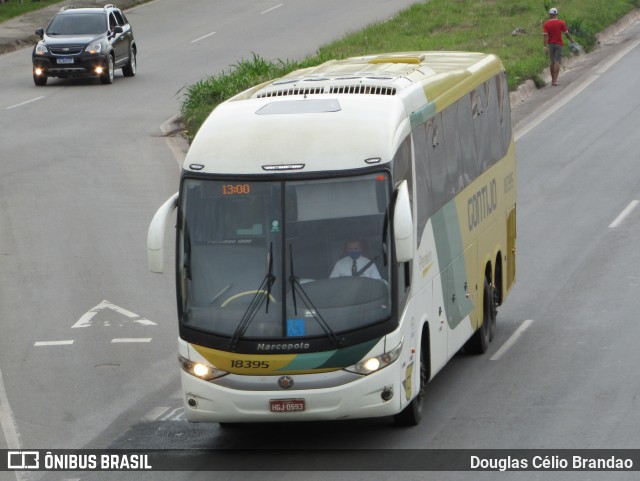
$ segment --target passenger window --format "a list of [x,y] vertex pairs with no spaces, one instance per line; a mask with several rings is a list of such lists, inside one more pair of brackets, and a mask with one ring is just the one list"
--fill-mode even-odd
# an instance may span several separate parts
[[480,174],[488,168],[491,163],[489,160],[491,156],[491,151],[489,138],[490,132],[487,112],[486,108],[487,104],[487,98],[486,85],[484,84],[475,89],[472,93],[471,97],[475,140],[478,159],[478,169]]
[[432,179],[434,210],[436,210],[443,206],[448,200],[446,156],[444,142],[441,114],[440,113],[427,122],[427,145],[429,168],[429,173]]
[[501,113],[499,107],[498,96],[497,77],[492,77],[486,84],[488,92],[488,118],[490,137],[489,136],[490,148],[490,157],[488,158],[488,162],[491,166],[504,155],[500,117]]
[[511,141],[512,133],[511,128],[510,103],[506,73],[503,72],[498,78],[497,84],[498,92],[498,98],[500,105],[500,117],[502,133],[503,149],[503,153],[506,154]]
[[443,111],[443,123],[445,136],[444,140],[445,144],[445,148],[448,182],[447,180],[449,196],[452,197],[464,188],[465,184],[463,173],[462,159],[460,149],[460,142],[457,115],[457,104],[453,104]]
[[427,140],[427,134],[425,125],[422,125],[412,132],[414,147],[416,187],[416,210],[417,224],[416,222],[418,248],[420,245],[423,232],[429,218],[434,211],[432,197],[431,179],[428,173]]
[[460,133],[460,139],[461,155],[466,182],[467,184],[474,180],[478,175],[477,157],[473,123],[472,102],[472,95],[465,95],[458,103],[457,115],[458,117],[458,125]]
[[114,12],[114,16],[118,25],[123,26],[127,23],[126,22],[120,12]]

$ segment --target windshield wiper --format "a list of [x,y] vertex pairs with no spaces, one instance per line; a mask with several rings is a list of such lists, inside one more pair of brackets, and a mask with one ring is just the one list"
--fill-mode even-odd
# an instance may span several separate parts
[[266,312],[268,313],[269,300],[271,296],[271,289],[276,279],[273,273],[273,244],[271,241],[269,253],[268,271],[254,295],[249,305],[243,315],[239,324],[230,340],[230,346],[231,350],[235,350],[239,341],[244,335],[266,298]]
[[290,258],[290,273],[289,281],[291,284],[294,310],[294,314],[297,315],[297,296],[298,294],[307,309],[323,330],[329,339],[333,342],[336,347],[339,347],[341,343],[331,328],[321,315],[303,288],[299,281],[299,279],[294,273],[294,264],[293,260],[292,245],[289,246]]
[[271,242],[270,245],[269,257],[268,268],[268,272],[266,277],[267,283],[266,304],[266,308],[265,312],[268,313],[268,309],[271,296],[271,290],[274,283],[276,279],[273,275],[273,242]]

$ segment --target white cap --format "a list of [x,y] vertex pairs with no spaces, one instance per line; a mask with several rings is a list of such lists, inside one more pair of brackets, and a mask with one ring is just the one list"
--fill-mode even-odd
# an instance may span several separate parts
[[554,14],[554,15],[558,13],[557,8],[552,8],[549,10],[549,14]]

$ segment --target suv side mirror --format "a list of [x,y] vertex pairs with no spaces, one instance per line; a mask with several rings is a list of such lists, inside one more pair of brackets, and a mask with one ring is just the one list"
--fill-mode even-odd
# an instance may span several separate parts
[[35,30],[35,34],[39,36],[42,40],[44,36],[44,30],[43,28],[39,28]]
[[124,32],[124,30],[121,25],[115,26],[114,31],[116,34],[119,34]]

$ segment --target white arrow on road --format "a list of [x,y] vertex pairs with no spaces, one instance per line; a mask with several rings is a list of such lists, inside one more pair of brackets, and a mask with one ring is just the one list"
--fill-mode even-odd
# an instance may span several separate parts
[[[104,300],[102,302],[86,313],[71,327],[73,328],[90,327],[92,319],[99,313],[106,309],[109,309],[127,317],[133,322],[143,325],[157,325],[157,324],[132,312],[118,306],[108,301]],[[106,326],[110,325],[109,323],[105,323]]]

